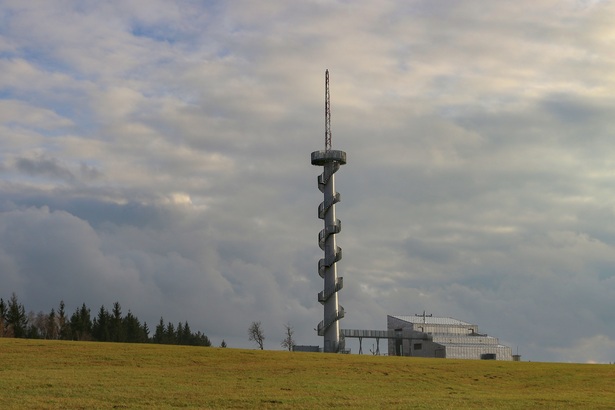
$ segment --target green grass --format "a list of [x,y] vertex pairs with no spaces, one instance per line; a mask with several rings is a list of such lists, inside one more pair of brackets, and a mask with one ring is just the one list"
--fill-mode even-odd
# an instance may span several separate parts
[[14,339],[0,339],[0,408],[88,408],[257,408],[290,409],[332,408],[373,409],[382,408],[465,409],[559,409],[563,408],[610,409],[615,408],[615,365],[595,365],[432,359],[346,355],[155,345],[49,341]]

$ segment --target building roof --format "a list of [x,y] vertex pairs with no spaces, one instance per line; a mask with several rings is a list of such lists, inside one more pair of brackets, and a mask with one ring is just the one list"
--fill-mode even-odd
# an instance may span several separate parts
[[392,315],[394,318],[414,324],[446,325],[474,326],[472,324],[456,319],[448,317],[437,317],[425,315],[414,315],[410,316],[400,315]]

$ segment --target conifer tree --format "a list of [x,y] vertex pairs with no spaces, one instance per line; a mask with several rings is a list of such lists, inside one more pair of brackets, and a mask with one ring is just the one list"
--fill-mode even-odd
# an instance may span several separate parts
[[192,345],[193,343],[193,339],[194,337],[192,333],[189,325],[187,321],[184,323],[182,339],[183,340],[183,344]]
[[176,334],[175,343],[179,345],[186,344],[187,340],[185,342],[184,339],[184,331],[182,322],[179,322],[177,326]]
[[71,340],[71,333],[65,310],[65,304],[63,300],[61,300],[59,305],[58,316],[58,332],[60,340]]
[[130,309],[127,314],[122,321],[122,325],[124,337],[124,341],[130,343],[142,343],[147,341],[147,337],[143,334],[143,329],[137,317],[132,314]]
[[122,324],[122,315],[120,303],[116,301],[113,306],[111,317],[111,324],[110,329],[111,337],[111,341],[117,342],[121,342],[125,341],[125,334]]
[[159,323],[156,327],[155,329],[155,333],[153,337],[153,342],[161,344],[164,343],[165,337],[165,327],[163,317],[161,316]]
[[211,346],[211,342],[207,336],[199,331],[197,333],[193,335],[193,339],[191,343],[191,345],[198,346],[203,346],[207,347]]
[[53,307],[50,312],[47,316],[46,328],[47,338],[50,339],[54,340],[58,338],[58,331],[57,320],[55,310]]
[[81,341],[91,340],[92,324],[90,316],[90,309],[83,303],[82,307],[77,309],[71,317],[70,322],[70,327],[72,334],[73,339]]
[[13,293],[9,301],[8,306],[6,317],[7,326],[8,330],[13,337],[18,338],[22,338],[26,337],[27,328],[28,322],[28,318],[25,312],[25,309],[23,305],[19,303],[17,297],[15,293]]
[[167,344],[175,344],[176,342],[176,335],[174,325],[170,322],[169,322],[166,329],[164,343]]
[[8,309],[6,304],[2,298],[0,298],[0,337],[4,337],[5,336],[6,326],[6,317],[7,311]]
[[144,337],[144,342],[150,342],[149,335],[150,331],[148,326],[146,322],[144,322],[142,328],[142,333]]
[[98,314],[97,318],[95,318],[93,322],[92,333],[93,338],[98,341],[106,342],[111,340],[110,331],[110,316],[104,305],[101,305]]

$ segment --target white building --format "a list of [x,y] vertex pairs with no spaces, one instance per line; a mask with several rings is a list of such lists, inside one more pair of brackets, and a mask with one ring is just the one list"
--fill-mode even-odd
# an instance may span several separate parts
[[387,315],[387,332],[394,332],[395,337],[388,339],[388,355],[466,359],[480,359],[513,360],[511,348],[500,344],[498,338],[479,333],[478,326],[452,318],[434,317],[425,313],[421,315],[407,316],[395,316]]

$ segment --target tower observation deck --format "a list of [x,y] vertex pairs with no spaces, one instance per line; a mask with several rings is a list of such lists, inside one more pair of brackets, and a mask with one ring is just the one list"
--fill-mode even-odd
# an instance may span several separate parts
[[346,164],[346,152],[331,149],[331,131],[330,122],[331,118],[329,88],[329,73],[326,69],[325,76],[325,150],[316,151],[311,153],[311,161],[312,165],[323,167],[323,172],[318,177],[318,188],[324,194],[324,199],[318,208],[318,217],[324,220],[324,227],[319,234],[319,246],[324,252],[324,257],[318,261],[318,270],[320,277],[324,279],[324,290],[318,294],[318,300],[324,307],[324,319],[318,324],[317,331],[319,336],[324,336],[324,352],[340,352],[340,331],[339,320],[344,317],[344,308],[339,305],[338,292],[343,288],[343,278],[338,276],[336,263],[342,258],[342,249],[336,245],[336,234],[341,231],[341,222],[336,217],[335,206],[340,200],[340,194],[335,191],[335,173],[339,170],[340,166]]

